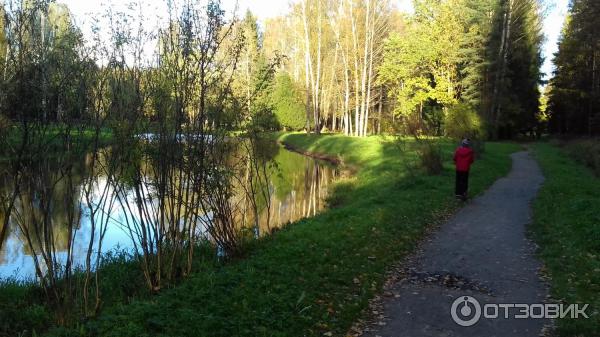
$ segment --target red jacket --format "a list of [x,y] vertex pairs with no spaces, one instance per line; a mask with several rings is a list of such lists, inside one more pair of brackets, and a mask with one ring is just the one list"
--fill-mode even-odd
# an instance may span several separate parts
[[462,172],[469,172],[470,167],[474,160],[474,154],[472,149],[468,147],[461,146],[456,150],[453,158],[456,166],[456,170]]

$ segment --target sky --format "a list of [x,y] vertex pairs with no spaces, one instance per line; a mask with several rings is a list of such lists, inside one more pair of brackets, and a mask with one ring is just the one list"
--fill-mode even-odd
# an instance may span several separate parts
[[548,80],[551,77],[554,66],[552,62],[553,54],[558,51],[558,45],[557,45],[565,18],[568,11],[568,0],[546,0],[548,7],[543,23],[544,27],[545,40],[542,51],[545,58],[544,63],[542,67],[542,71],[545,75],[544,79]]
[[[543,0],[546,7],[544,22],[543,20],[544,27],[545,41],[542,49],[542,53],[545,60],[541,70],[545,75],[544,79],[549,79],[554,68],[552,61],[553,54],[557,51],[557,44],[568,7],[569,0]],[[118,8],[124,8],[128,0],[113,0],[109,1],[97,0],[58,0],[58,2],[67,4],[73,13],[77,21],[78,25],[86,27],[91,14],[95,17],[104,11],[104,7],[108,3],[112,3]],[[238,13],[244,13],[248,8],[256,15],[261,23],[266,19],[281,15],[287,12],[290,4],[293,0],[238,0]],[[166,14],[164,0],[141,0],[144,4],[145,9],[156,13],[160,16]],[[412,12],[412,0],[395,0],[398,8],[403,11],[410,13]],[[231,12],[235,8],[236,0],[223,0],[222,3],[225,9]],[[84,34],[87,32],[84,27]]]

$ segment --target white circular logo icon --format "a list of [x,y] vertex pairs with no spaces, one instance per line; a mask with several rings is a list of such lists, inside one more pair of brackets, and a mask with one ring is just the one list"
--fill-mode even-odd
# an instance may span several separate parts
[[454,321],[459,325],[466,327],[471,326],[477,323],[481,316],[481,307],[478,301],[474,298],[470,296],[461,296],[456,299],[453,303],[451,309],[451,314]]

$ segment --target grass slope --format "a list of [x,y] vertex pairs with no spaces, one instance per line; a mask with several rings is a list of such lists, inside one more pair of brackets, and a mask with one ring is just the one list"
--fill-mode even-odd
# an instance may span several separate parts
[[535,145],[535,154],[543,170],[546,180],[534,204],[534,222],[532,228],[536,241],[541,246],[539,254],[545,263],[552,281],[552,296],[565,304],[586,303],[591,305],[586,311],[590,319],[573,319],[567,318],[558,320],[558,331],[561,336],[600,336],[600,182],[600,178],[594,176],[591,170],[576,162],[560,149],[545,142]]
[[[180,285],[149,299],[136,300],[129,304],[106,308],[99,318],[72,330],[53,330],[52,335],[145,336],[320,336],[324,334],[341,336],[359,316],[384,280],[386,269],[412,249],[427,227],[441,220],[460,205],[453,198],[454,175],[451,160],[453,144],[444,141],[445,169],[441,176],[426,176],[419,172],[409,175],[404,162],[410,157],[414,158],[414,152],[402,153],[391,143],[376,137],[359,139],[341,136],[309,136],[302,134],[285,134],[280,137],[281,141],[301,150],[342,157],[344,162],[357,170],[354,177],[338,183],[331,198],[335,207],[315,217],[297,222],[258,242],[245,258],[222,265],[213,265],[192,275]],[[519,148],[512,144],[488,143],[484,157],[473,166],[471,192],[480,193],[499,177],[507,173],[511,165],[508,154]]]

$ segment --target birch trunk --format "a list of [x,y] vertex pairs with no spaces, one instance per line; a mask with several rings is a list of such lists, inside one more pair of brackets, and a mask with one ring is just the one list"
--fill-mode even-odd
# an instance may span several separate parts
[[310,98],[311,94],[311,84],[310,75],[312,67],[310,57],[310,44],[307,18],[306,7],[306,1],[302,1],[302,11],[304,31],[305,49],[305,80],[306,102],[306,129],[307,133],[310,133],[310,110],[311,102]]
[[367,93],[366,95],[367,85],[368,61],[369,57],[370,13],[371,6],[370,4],[371,0],[367,0],[366,3],[365,31],[365,38],[363,47],[363,51],[361,75],[360,102],[360,110],[359,125],[357,125],[357,130],[358,136],[364,136],[365,123],[367,99]]
[[359,136],[359,127],[360,123],[359,119],[360,111],[360,105],[359,94],[360,90],[359,79],[359,56],[357,31],[356,27],[356,23],[354,15],[354,8],[352,2],[353,1],[349,1],[350,5],[350,10],[349,12],[351,21],[352,35],[352,40],[354,60],[354,87],[355,109],[354,122],[355,122],[353,134],[355,136]]
[[369,36],[367,40],[369,45],[369,64],[367,88],[366,99],[365,117],[363,129],[363,136],[366,136],[368,132],[368,124],[371,102],[371,91],[373,76],[373,62],[374,54],[373,50],[375,29],[374,19],[369,30]]
[[382,115],[383,97],[383,87],[381,84],[380,89],[378,107],[378,125],[377,134],[381,134],[381,129]]
[[317,27],[318,32],[317,37],[317,59],[316,80],[313,84],[314,88],[314,94],[313,98],[314,102],[314,111],[313,109],[315,133],[318,134],[320,133],[320,101],[319,97],[320,90],[321,68],[321,46],[322,48],[321,39],[322,32],[321,17],[321,1],[317,0]]

